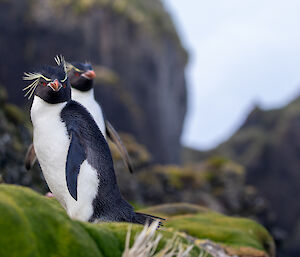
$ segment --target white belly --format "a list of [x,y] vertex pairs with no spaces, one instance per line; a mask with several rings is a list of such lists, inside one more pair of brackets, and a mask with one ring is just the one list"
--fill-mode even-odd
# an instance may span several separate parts
[[96,101],[94,97],[94,93],[93,89],[92,89],[87,92],[82,92],[73,88],[72,89],[72,100],[74,100],[78,102],[84,106],[90,113],[104,136],[106,138],[106,128],[104,119],[101,107],[100,106]]
[[92,202],[97,193],[98,187],[98,181],[97,172],[85,161],[82,163],[78,177],[77,196],[77,201],[73,199],[68,190],[66,182],[66,175],[65,170],[68,150],[70,142],[65,125],[60,119],[60,112],[66,103],[52,105],[45,102],[36,96],[35,96],[31,111],[31,116],[34,128],[33,133],[33,140],[35,151],[45,178],[50,190],[67,211],[70,216],[77,219],[87,221],[93,213]]

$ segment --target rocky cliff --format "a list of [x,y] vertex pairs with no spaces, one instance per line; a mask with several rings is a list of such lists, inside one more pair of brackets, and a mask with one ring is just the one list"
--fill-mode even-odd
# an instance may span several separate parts
[[46,191],[47,187],[43,180],[40,170],[37,165],[29,172],[26,171],[24,165],[24,157],[27,150],[27,146],[30,144],[32,136],[31,134],[29,118],[26,113],[16,106],[7,101],[7,93],[5,89],[0,86],[0,181],[4,181],[8,183],[24,185],[29,186],[38,191]]
[[300,256],[300,230],[299,228],[300,220],[299,216],[300,208],[298,196],[300,195],[300,132],[300,98],[298,98],[283,108],[265,111],[257,107],[250,114],[245,122],[241,127],[229,140],[210,152],[202,153],[198,153],[189,149],[185,154],[186,161],[193,161],[217,155],[226,156],[245,166],[247,170],[247,182],[257,187],[259,191],[269,202],[274,214],[272,227],[274,235],[284,239],[283,248],[284,254],[278,256]]
[[184,70],[187,59],[187,55],[181,44],[170,18],[159,0],[117,0],[113,1],[103,0],[73,0],[69,1],[47,0],[22,1],[14,0],[10,1],[0,0],[0,51],[1,55],[0,64],[0,83],[6,86],[10,96],[10,100],[19,105],[29,104],[23,97],[21,88],[25,85],[21,80],[23,72],[37,65],[53,63],[53,56],[59,53],[63,54],[67,60],[90,61],[94,66],[98,75],[96,86],[96,97],[101,102],[107,117],[117,129],[134,134],[141,143],[145,144],[152,154],[154,162],[165,163],[178,163],[180,150],[179,138],[181,134],[183,121],[186,109],[186,94]]

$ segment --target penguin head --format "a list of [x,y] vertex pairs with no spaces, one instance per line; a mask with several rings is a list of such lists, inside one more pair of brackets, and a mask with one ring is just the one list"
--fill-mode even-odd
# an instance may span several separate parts
[[33,82],[29,85],[23,89],[23,91],[27,90],[25,96],[28,96],[28,100],[32,95],[38,96],[46,102],[51,104],[55,104],[65,102],[71,100],[71,90],[68,79],[67,72],[66,64],[63,58],[58,56],[54,58],[58,65],[56,66],[45,66],[41,68],[37,71],[32,73],[24,73],[23,80],[32,80]]
[[70,62],[72,63],[67,63],[68,75],[70,81],[71,87],[83,92],[88,91],[93,87],[93,80],[96,76],[96,75],[91,65],[92,64],[87,63],[75,62]]

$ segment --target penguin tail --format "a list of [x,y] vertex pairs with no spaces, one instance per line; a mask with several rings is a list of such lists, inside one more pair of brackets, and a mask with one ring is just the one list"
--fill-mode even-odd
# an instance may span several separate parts
[[163,225],[162,221],[166,220],[163,218],[151,215],[137,212],[135,212],[135,215],[132,222],[134,223],[146,225],[146,224],[151,225],[151,223],[158,220],[159,222],[159,227],[163,226]]

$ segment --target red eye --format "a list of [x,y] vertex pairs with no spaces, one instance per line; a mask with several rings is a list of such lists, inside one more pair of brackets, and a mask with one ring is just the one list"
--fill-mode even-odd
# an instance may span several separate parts
[[63,84],[63,88],[66,88],[66,84]]
[[79,72],[75,72],[75,76],[79,77],[80,75],[80,73]]
[[41,82],[42,87],[43,86],[46,86],[46,82]]

